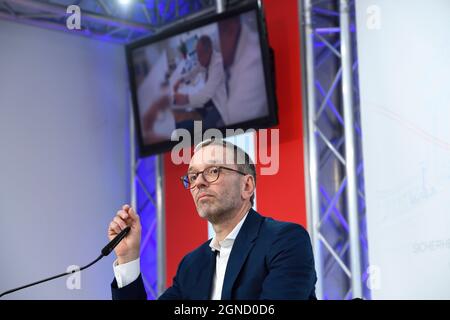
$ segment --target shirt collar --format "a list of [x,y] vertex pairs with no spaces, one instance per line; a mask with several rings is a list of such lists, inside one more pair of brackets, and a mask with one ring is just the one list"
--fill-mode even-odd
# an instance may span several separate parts
[[224,240],[220,241],[217,240],[216,236],[214,236],[209,245],[210,246],[212,251],[220,251],[221,247],[227,248],[232,246],[248,214],[248,211],[245,215],[229,234],[226,236]]

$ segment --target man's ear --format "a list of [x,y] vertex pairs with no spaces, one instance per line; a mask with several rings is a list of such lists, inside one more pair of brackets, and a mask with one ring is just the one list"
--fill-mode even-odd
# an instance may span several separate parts
[[253,194],[254,194],[255,190],[255,182],[253,176],[249,175],[246,175],[244,179],[243,178],[244,181],[242,185],[241,192],[243,199],[250,199]]

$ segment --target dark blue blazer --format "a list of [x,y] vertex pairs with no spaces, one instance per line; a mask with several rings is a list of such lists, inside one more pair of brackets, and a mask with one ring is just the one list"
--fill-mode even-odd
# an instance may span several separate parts
[[[263,216],[251,209],[234,243],[227,265],[222,292],[222,300],[243,299],[247,300],[266,299],[315,299],[315,290],[316,276],[310,239],[306,230],[298,224],[277,221]],[[209,246],[211,239],[185,256],[180,263],[172,285],[158,298],[164,300],[205,300],[210,299],[216,262],[216,256]],[[141,276],[137,280],[125,287],[118,289],[115,279],[112,284],[112,293],[113,299],[146,299],[146,294]]]

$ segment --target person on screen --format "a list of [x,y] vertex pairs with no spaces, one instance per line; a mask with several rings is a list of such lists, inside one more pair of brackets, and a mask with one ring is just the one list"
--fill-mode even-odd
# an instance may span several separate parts
[[[188,73],[181,78],[177,80],[174,86],[174,105],[186,105],[193,108],[202,115],[203,123],[203,127],[208,128],[215,128],[222,127],[227,117],[227,113],[224,108],[226,99],[225,76],[221,54],[214,50],[211,38],[206,35],[202,35],[199,39],[196,47],[196,51],[199,64]],[[193,94],[183,94],[178,92],[179,86],[184,83],[189,83],[200,73],[204,74],[204,86],[197,92]],[[193,128],[193,120],[188,120],[181,123],[177,123],[177,128]]]
[[[142,120],[142,127],[144,142],[149,143],[161,142],[171,137],[158,135],[153,129],[158,120],[161,113],[168,112],[172,114],[174,122],[174,128],[183,128],[193,130],[195,120],[202,121],[203,128],[217,128],[223,126],[227,118],[227,113],[224,108],[226,99],[225,82],[225,77],[222,59],[220,52],[214,50],[211,38],[205,34],[197,40],[196,48],[196,52],[199,64],[187,74],[177,80],[173,86],[174,94],[164,94],[150,104],[149,108],[143,113]],[[203,76],[204,84],[202,88],[194,94],[183,94],[178,91],[181,84],[189,85],[200,74]],[[187,110],[170,109],[170,104],[185,106]]]
[[[182,179],[184,187],[192,196],[199,216],[212,224],[215,232],[215,236],[184,257],[180,263],[172,284],[159,298],[165,300],[196,300],[219,299],[225,300],[244,299],[248,300],[261,299],[315,299],[315,290],[316,276],[311,242],[307,231],[298,224],[278,221],[261,215],[252,209],[256,185],[256,172],[255,167],[248,154],[238,147],[226,141],[208,139],[196,146],[187,174]],[[140,251],[141,227],[138,214],[128,205],[124,205],[108,226],[108,235],[111,240],[127,226],[131,226],[131,230],[127,237],[114,249],[118,259],[114,262],[115,278],[111,286],[113,299],[146,299],[146,293],[140,271]]]
[[226,77],[227,100],[225,108],[228,114],[226,125],[239,123],[250,120],[266,116],[269,112],[266,94],[265,79],[258,33],[250,29],[247,24],[242,22],[241,16],[236,16],[218,22],[219,39]]

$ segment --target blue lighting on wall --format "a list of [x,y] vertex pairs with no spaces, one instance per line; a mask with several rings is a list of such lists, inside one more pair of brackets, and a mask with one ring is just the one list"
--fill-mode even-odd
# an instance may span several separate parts
[[141,158],[137,172],[136,182],[136,200],[137,209],[139,213],[142,226],[141,251],[141,271],[147,293],[147,297],[152,300],[157,298],[157,280],[158,276],[157,269],[157,212],[155,204],[156,198],[156,157]]

